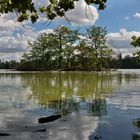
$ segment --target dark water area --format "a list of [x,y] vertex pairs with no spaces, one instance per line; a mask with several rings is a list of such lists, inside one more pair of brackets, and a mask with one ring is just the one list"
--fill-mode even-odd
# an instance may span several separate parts
[[[140,70],[116,70],[118,71],[106,72],[37,72],[20,72],[0,71],[0,139],[7,140],[71,140],[135,140],[140,140],[140,76]],[[62,116],[58,119],[47,123],[39,124],[38,119],[44,117],[46,117],[57,114]],[[11,134],[7,136],[1,136],[1,134]]]

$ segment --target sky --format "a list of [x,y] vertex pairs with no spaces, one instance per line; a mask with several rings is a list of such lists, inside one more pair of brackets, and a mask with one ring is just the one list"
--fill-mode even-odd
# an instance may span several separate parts
[[[48,25],[49,21],[48,22],[44,15],[40,14],[40,18],[36,24],[32,25],[29,21],[25,21],[24,25],[29,29],[25,29],[21,24],[17,22],[17,18],[14,13],[10,13],[6,15],[1,15],[0,18],[0,60],[15,60],[19,61],[24,52],[28,52],[28,41],[32,41],[36,39],[39,34],[45,32],[51,32],[55,28],[60,25],[64,25],[69,27],[73,29],[80,29],[81,32],[84,32],[86,28],[91,27],[89,26],[95,25],[104,27],[106,26],[108,31],[107,36],[107,42],[106,42],[108,46],[115,49],[118,53],[122,53],[123,55],[132,54],[136,50],[130,44],[132,35],[140,36],[140,0],[107,0],[107,6],[104,10],[98,11],[95,5],[91,5],[90,7],[86,6],[84,0],[79,0],[79,2],[75,2],[75,9],[67,12],[66,15],[70,22],[69,24],[65,18],[59,18],[55,19],[52,23]],[[40,6],[48,4],[48,0],[40,0],[38,3],[38,0],[33,0],[37,9]]]

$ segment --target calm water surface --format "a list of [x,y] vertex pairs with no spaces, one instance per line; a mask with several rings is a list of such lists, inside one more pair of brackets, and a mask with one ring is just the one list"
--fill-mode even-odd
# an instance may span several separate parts
[[[119,71],[98,73],[92,72],[51,72],[43,73],[27,72],[25,73],[5,71],[0,71],[0,133],[7,133],[11,134],[10,136],[0,137],[0,139],[9,140],[80,140],[94,140],[96,135],[100,137],[99,140],[140,140],[140,130],[134,123],[135,119],[140,118],[140,70],[117,70]],[[38,118],[60,113],[63,116],[60,119],[46,124],[38,124]],[[46,128],[46,132],[33,132],[45,128]]]

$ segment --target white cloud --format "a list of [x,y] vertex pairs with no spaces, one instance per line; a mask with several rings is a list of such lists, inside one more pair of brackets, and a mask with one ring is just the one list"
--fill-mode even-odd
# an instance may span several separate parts
[[[92,24],[90,25],[94,24],[99,17],[98,11],[97,11],[96,7],[92,6],[93,5],[88,6],[85,2],[84,0],[80,0],[76,2],[75,3],[75,7],[74,9],[67,12],[66,11],[66,16],[70,22],[74,24],[87,25]],[[35,0],[34,0],[35,4],[35,6],[37,9],[42,6],[43,6],[47,7],[49,3],[49,1],[43,0],[42,0],[39,2]],[[38,17],[40,17],[38,21],[41,22],[47,22],[47,20],[46,15],[45,15],[41,13],[39,13],[40,16]],[[57,17],[55,21],[57,22],[58,20],[63,19],[65,18]]]
[[125,19],[128,20],[131,18],[127,16],[126,15]]
[[[27,49],[27,41],[29,40],[33,40],[34,34],[29,32],[30,31],[25,31],[27,32],[19,33],[21,32],[15,33],[17,32],[13,33],[12,32],[8,34],[1,34],[0,32],[0,52],[3,53],[10,53],[21,52],[25,52]],[[27,34],[28,32],[28,36]]]
[[83,25],[85,25],[92,24],[90,25],[94,24],[99,17],[99,15],[96,8],[93,6],[88,6],[85,2],[84,0],[79,0],[81,1],[75,2],[75,9],[72,10],[67,12],[66,15],[70,22],[76,24]]
[[45,29],[43,30],[42,30],[38,32],[39,34],[44,33],[53,33],[53,29]]
[[15,14],[6,14],[8,15],[3,14],[0,18],[0,59],[4,59],[8,60],[12,59],[12,58],[17,60],[18,59],[20,58],[21,54],[23,54],[23,52],[27,51],[27,41],[32,39],[36,36],[33,32],[29,30],[25,30],[17,21],[17,18]]
[[139,48],[132,48],[134,47],[130,44],[131,42],[131,38],[133,35],[138,36],[140,36],[140,32],[133,31],[129,32],[125,30],[127,29],[121,29],[120,32],[116,33],[109,33],[107,36],[107,42],[108,46],[109,46],[124,54],[131,54]]
[[17,17],[13,14],[7,14],[9,15],[4,14],[2,16],[1,14],[0,21],[0,31],[5,31],[14,30],[12,29],[16,28],[20,26],[18,22],[17,21]]
[[138,12],[133,15],[135,18],[140,18],[140,12],[139,14]]
[[2,15],[0,19],[0,59],[11,60],[11,59],[18,60],[18,62],[24,52],[28,51],[28,47],[27,49],[28,44],[28,40],[31,41],[35,40],[38,35],[43,32],[52,32],[52,30],[50,29],[48,29],[37,32],[33,29],[32,30],[28,30],[22,27],[16,20],[17,17],[12,14],[8,15]]
[[23,52],[17,52],[13,53],[0,53],[0,59],[3,61],[4,60],[8,61],[13,60],[19,61],[20,60],[22,55],[23,55]]

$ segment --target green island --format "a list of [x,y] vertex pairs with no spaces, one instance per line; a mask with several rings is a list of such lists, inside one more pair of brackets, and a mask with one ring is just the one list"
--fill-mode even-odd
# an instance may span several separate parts
[[[52,70],[52,71],[56,70],[63,71],[98,71],[116,69],[136,69],[140,68],[140,60],[139,62],[140,54],[138,50],[131,56],[127,55],[123,57],[121,53],[117,53],[113,48],[108,47],[106,43],[107,36],[107,31],[106,27],[103,28],[99,26],[92,26],[86,29],[86,33],[81,33],[77,30],[73,30],[65,26],[60,26],[54,29],[52,33],[43,33],[39,34],[36,40],[32,42],[28,40],[28,52],[24,53],[20,61],[18,62],[14,60],[8,61],[0,61],[0,69],[7,69],[25,71],[48,71]],[[140,38],[133,36],[131,44],[135,47],[139,46],[138,41]]]

